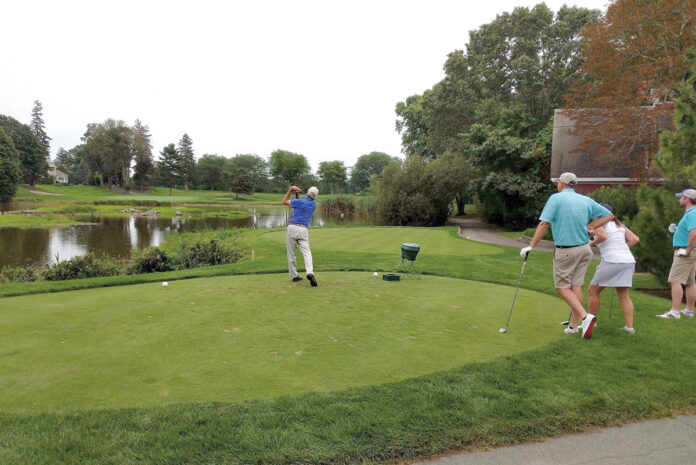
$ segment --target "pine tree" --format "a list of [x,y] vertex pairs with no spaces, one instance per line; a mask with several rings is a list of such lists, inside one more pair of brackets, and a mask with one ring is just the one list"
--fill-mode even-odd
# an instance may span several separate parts
[[15,196],[17,185],[21,179],[21,175],[19,159],[19,155],[10,138],[1,127],[0,130],[0,203],[8,202]]
[[15,148],[19,154],[20,166],[23,182],[33,185],[43,177],[47,176],[47,161],[43,152],[43,148],[29,126],[21,123],[12,117],[0,115],[0,126],[10,138]]
[[195,186],[196,180],[196,165],[193,147],[193,143],[190,137],[185,132],[178,144],[177,150],[182,160],[183,180],[184,186],[187,191],[189,188]]
[[132,145],[133,157],[135,161],[134,174],[133,179],[140,184],[140,190],[144,189],[145,184],[154,172],[154,164],[152,154],[151,136],[147,125],[143,125],[140,120],[136,120],[133,128],[133,141]]
[[695,185],[696,181],[696,49],[689,49],[687,55],[693,66],[679,89],[679,95],[675,101],[675,106],[672,118],[674,126],[673,131],[664,131],[660,136],[660,153],[656,160],[657,165],[665,178],[665,185],[670,188],[678,190]]
[[169,195],[172,196],[172,188],[182,183],[184,179],[184,172],[182,168],[183,165],[181,157],[174,144],[168,144],[160,153],[160,160],[158,164],[158,173],[159,181],[163,187],[170,187]]
[[44,157],[48,160],[50,155],[50,142],[51,138],[45,133],[45,124],[43,120],[42,107],[40,101],[36,100],[34,103],[34,107],[32,111],[32,120],[30,124],[31,130],[43,148]]

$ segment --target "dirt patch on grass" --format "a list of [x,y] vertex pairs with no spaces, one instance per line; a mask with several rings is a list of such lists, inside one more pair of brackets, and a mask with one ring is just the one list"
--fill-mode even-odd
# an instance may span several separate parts
[[34,190],[29,190],[30,193],[42,195],[51,196],[62,196],[62,194],[52,193],[42,191]]

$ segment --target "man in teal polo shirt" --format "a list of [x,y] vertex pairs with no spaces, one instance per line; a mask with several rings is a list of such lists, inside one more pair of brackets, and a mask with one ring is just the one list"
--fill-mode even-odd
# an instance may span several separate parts
[[[685,211],[674,232],[673,243],[674,254],[673,261],[668,280],[671,286],[672,305],[670,311],[656,316],[663,318],[678,319],[682,316],[693,317],[696,300],[696,253],[693,249],[696,245],[696,201],[696,189],[686,189],[676,195],[679,199],[679,204]],[[686,310],[679,311],[684,293],[682,285],[686,287]]]
[[[566,334],[575,334],[582,328],[582,337],[590,339],[595,323],[595,316],[587,313],[583,305],[583,288],[586,271],[593,257],[593,253],[589,244],[590,239],[588,231],[603,226],[614,217],[608,210],[589,197],[577,193],[573,190],[577,183],[577,177],[572,173],[563,173],[559,178],[557,185],[558,192],[549,198],[543,210],[534,236],[529,246],[522,249],[520,255],[524,258],[539,242],[550,226],[555,244],[553,266],[555,286],[559,294],[572,310],[572,314]],[[580,319],[583,323],[578,327]]]

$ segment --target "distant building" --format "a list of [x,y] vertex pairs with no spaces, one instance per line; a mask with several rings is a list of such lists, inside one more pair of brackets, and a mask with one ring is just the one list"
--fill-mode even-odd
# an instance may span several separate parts
[[61,184],[69,184],[69,179],[68,175],[57,169],[55,163],[49,162],[48,167],[49,165],[48,174],[49,176],[54,179],[54,183]]
[[[572,134],[575,124],[574,120],[568,116],[573,111],[556,109],[554,115],[551,166],[550,172],[551,182],[557,182],[559,175],[565,172],[574,172],[578,178],[577,191],[585,193],[593,191],[603,186],[628,186],[640,184],[641,180],[631,177],[637,172],[637,168],[647,170],[651,162],[645,146],[638,144],[628,153],[622,154],[615,154],[620,162],[610,164],[602,163],[603,154],[595,150],[584,151],[580,149],[582,141],[579,136]],[[661,184],[661,180],[651,180],[657,184]],[[666,120],[664,128],[670,122]],[[577,111],[593,111],[585,109]]]

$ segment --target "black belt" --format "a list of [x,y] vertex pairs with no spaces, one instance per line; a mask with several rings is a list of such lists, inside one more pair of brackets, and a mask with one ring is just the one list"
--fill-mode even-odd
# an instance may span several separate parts
[[588,242],[585,243],[577,245],[569,246],[557,245],[554,247],[559,248],[563,248],[563,249],[567,248],[571,248],[583,246],[587,244]]
[[675,250],[681,249],[685,249],[688,247],[686,246],[676,246],[672,248]]

